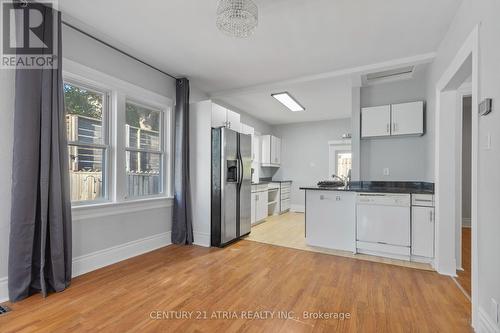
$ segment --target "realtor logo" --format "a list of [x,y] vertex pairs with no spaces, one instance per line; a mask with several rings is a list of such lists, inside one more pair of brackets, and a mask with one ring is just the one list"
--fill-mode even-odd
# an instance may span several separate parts
[[1,0],[1,36],[2,40],[1,67],[5,68],[38,69],[57,68],[57,63],[56,55],[57,51],[57,13],[54,9],[54,2],[34,2],[26,0],[18,1],[11,1]]

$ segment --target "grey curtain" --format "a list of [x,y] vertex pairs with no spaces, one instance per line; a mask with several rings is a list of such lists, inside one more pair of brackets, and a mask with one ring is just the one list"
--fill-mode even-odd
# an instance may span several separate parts
[[[61,291],[70,285],[72,256],[71,211],[69,189],[68,158],[67,154],[62,77],[61,26],[61,17],[59,12],[53,11],[57,18],[57,25],[53,28],[58,30],[57,55],[58,69],[16,69],[16,92],[15,101],[11,220],[9,249],[8,280],[9,296],[11,301],[18,301],[36,292],[42,292],[44,296],[53,291]],[[50,17],[52,9],[45,7],[44,18]],[[44,28],[44,37],[50,35],[50,28],[47,24]]]
[[176,95],[175,118],[175,143],[174,166],[174,206],[172,228],[172,243],[177,244],[193,244],[193,239],[192,216],[191,212],[190,191],[189,164],[189,81],[185,78],[176,80]]

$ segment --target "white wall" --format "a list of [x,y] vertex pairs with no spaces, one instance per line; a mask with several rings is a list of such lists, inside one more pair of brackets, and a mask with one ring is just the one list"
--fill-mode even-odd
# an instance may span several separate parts
[[[498,171],[500,167],[500,135],[498,130],[500,126],[500,83],[499,79],[500,71],[500,44],[498,40],[500,29],[500,21],[497,16],[500,11],[500,2],[496,0],[463,0],[455,18],[445,38],[439,47],[436,59],[430,70],[428,92],[428,108],[435,109],[435,85],[443,74],[466,39],[476,25],[480,24],[479,57],[479,100],[489,97],[494,99],[494,111],[489,116],[479,118],[479,139],[478,210],[477,233],[479,282],[478,280],[479,295],[480,318],[488,318],[490,323],[498,328],[498,324],[493,323],[494,314],[491,308],[491,297],[500,302],[500,266],[498,258],[500,251],[500,243],[498,239],[500,232],[500,226],[498,222],[500,214],[500,206],[497,201],[500,196],[500,175]],[[486,133],[491,133],[491,150],[484,149]],[[434,154],[433,150],[427,153]]]
[[[428,150],[433,144],[432,137],[426,133],[423,137],[395,137],[375,139],[362,139],[360,143],[361,154],[360,159],[361,180],[412,181],[433,181],[427,177]],[[412,79],[374,85],[361,88],[361,107],[366,107],[415,101],[426,100],[427,71],[424,69],[417,71]],[[431,110],[426,110],[426,119],[432,118],[433,114]],[[387,177],[383,173],[383,168],[389,168],[390,173]]]
[[[170,242],[170,235],[172,215],[172,207],[164,207],[140,211],[119,213],[103,217],[91,217],[73,220],[73,252],[75,273],[81,273],[126,257],[143,252]],[[121,54],[71,29],[63,26],[63,56],[71,60],[170,98],[175,100],[175,80],[168,77]],[[3,120],[0,124],[0,139],[3,144],[0,147],[0,173],[7,175],[0,189],[0,301],[7,298],[7,272],[11,190],[10,181],[12,158],[14,96],[14,72],[1,69],[0,73],[1,77],[0,104]]]
[[274,176],[274,179],[281,180],[292,180],[291,202],[292,208],[297,208],[304,207],[304,192],[298,189],[302,186],[310,186],[315,185],[318,181],[328,179],[329,177],[329,150],[328,141],[341,139],[342,134],[351,132],[351,121],[348,117],[347,119],[280,125],[273,127],[273,134],[282,139],[281,156],[281,166]]

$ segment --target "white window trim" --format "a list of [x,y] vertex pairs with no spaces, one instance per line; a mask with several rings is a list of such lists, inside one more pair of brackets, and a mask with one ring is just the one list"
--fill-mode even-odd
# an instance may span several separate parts
[[79,87],[86,88],[104,94],[104,104],[105,104],[102,116],[103,136],[103,141],[102,145],[105,146],[104,167],[102,171],[104,178],[104,197],[96,200],[82,201],[71,202],[73,206],[88,205],[110,202],[110,186],[111,184],[110,179],[112,178],[111,169],[113,162],[111,156],[111,141],[112,135],[111,116],[112,112],[111,101],[112,91],[101,84],[98,84],[85,79],[77,79],[70,76],[63,76],[63,82]]
[[[79,202],[72,205],[72,209],[75,220],[103,216],[112,215],[141,210],[167,207],[171,207],[173,196],[173,137],[174,133],[173,122],[173,100],[169,98],[130,83],[108,75],[68,59],[63,58],[63,79],[80,83],[108,91],[110,91],[110,106],[108,112],[108,123],[112,124],[109,128],[109,145],[107,197],[106,201]],[[164,112],[163,121],[163,179],[163,193],[157,195],[142,197],[127,198],[127,191],[125,179],[125,138],[124,134],[125,126],[125,100],[142,101],[148,105]]]
[[352,152],[352,144],[350,139],[345,139],[347,140],[336,140],[328,141],[329,151],[329,173],[328,178],[329,180],[332,175],[337,173],[337,167],[336,152],[339,150],[344,151],[348,150]]

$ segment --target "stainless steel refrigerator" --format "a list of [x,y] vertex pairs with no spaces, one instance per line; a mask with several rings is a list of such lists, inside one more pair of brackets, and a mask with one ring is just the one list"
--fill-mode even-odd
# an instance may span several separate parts
[[212,189],[211,208],[211,246],[222,247],[250,233],[251,223],[251,136],[238,133],[229,128],[212,128],[212,164],[211,185]]

